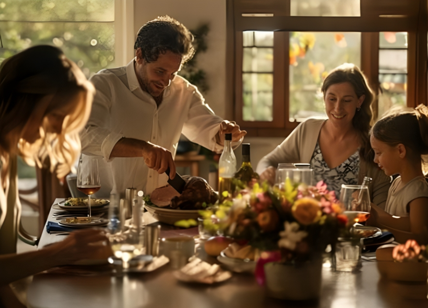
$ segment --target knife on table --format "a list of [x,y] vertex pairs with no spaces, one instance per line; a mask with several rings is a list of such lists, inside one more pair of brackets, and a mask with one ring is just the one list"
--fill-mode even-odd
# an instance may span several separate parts
[[168,176],[168,182],[177,192],[181,194],[183,191],[186,184],[186,182],[177,172],[173,180],[169,178],[170,173],[170,169],[168,168],[165,172]]

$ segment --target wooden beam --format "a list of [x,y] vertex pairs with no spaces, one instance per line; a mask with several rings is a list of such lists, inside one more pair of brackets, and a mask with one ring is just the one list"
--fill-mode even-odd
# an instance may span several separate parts
[[250,31],[254,30],[263,31],[287,31],[289,32],[304,31],[314,32],[314,25],[316,25],[316,30],[322,32],[378,32],[387,31],[392,32],[413,31],[417,31],[417,18],[407,16],[405,17],[393,17],[385,18],[372,16],[366,17],[297,17],[293,16],[285,17],[280,16],[266,17],[248,17],[236,16],[235,23],[235,29],[238,31]]
[[373,118],[377,120],[378,114],[378,105],[379,83],[379,32],[363,32],[361,38],[361,69],[368,80],[369,85],[373,91],[375,95],[373,105]]

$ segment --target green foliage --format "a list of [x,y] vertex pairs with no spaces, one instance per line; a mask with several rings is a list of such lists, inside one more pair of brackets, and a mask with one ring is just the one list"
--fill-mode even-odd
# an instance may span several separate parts
[[36,171],[34,167],[29,165],[23,161],[21,157],[18,157],[18,178],[36,178]]
[[0,50],[0,62],[24,49],[35,45],[44,44],[53,45],[62,49],[66,55],[80,67],[85,75],[89,77],[101,69],[114,65],[114,0],[76,0],[72,1],[58,0],[3,0],[0,4],[0,32],[4,46]]
[[206,42],[206,36],[208,35],[209,29],[208,24],[203,24],[196,29],[190,31],[194,36],[195,40],[194,41],[195,53],[192,59],[187,62],[179,73],[179,74],[185,78],[191,83],[196,86],[197,86],[200,91],[205,93],[209,90],[209,86],[207,82],[205,72],[201,69],[197,69],[197,58],[200,52],[204,52],[207,50],[208,46]]

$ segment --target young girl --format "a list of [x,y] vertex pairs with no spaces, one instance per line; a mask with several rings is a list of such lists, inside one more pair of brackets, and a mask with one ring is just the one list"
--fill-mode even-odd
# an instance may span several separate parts
[[428,108],[420,104],[415,110],[409,110],[395,111],[385,116],[375,124],[372,130],[370,141],[375,154],[374,162],[389,176],[399,175],[393,182],[389,190],[384,210],[376,205],[372,206],[372,211],[369,223],[388,229],[393,233],[397,241],[404,242],[408,239],[416,239],[419,243],[428,241],[428,184],[425,179],[422,169],[423,161],[422,155],[428,154]]

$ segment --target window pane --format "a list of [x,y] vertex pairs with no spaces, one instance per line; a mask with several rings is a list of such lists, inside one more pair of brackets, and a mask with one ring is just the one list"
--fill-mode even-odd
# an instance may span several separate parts
[[360,16],[360,0],[290,0],[290,15],[293,16]]
[[309,117],[326,117],[324,110],[324,103],[320,88],[324,77],[334,68],[346,62],[360,66],[361,34],[348,32],[346,33],[323,33],[295,32],[290,34],[290,50],[289,59],[290,63],[289,82],[290,95],[289,99],[290,105],[290,121],[302,121]]
[[9,21],[114,21],[114,0],[80,0],[76,1],[64,0],[2,0],[0,4],[0,20]]
[[268,32],[256,31],[255,33],[254,31],[255,37],[255,45],[258,46],[272,46],[274,45],[273,40],[273,32]]
[[273,117],[272,107],[273,97],[273,74],[243,74],[243,121],[272,121]]
[[273,48],[258,48],[254,47],[252,48],[244,48],[243,51],[244,52],[243,59],[243,72],[273,72]]
[[407,75],[401,74],[394,74],[396,75],[388,74],[380,74],[379,76],[380,86],[381,90],[379,94],[379,102],[378,113],[380,117],[393,106],[396,105],[406,106]]
[[254,44],[254,31],[247,31],[243,32],[243,46],[253,46]]
[[407,73],[407,50],[387,50],[389,49],[384,50],[380,49],[379,52],[379,73]]
[[407,32],[379,32],[379,81],[380,87],[378,105],[378,115],[380,117],[388,110],[395,105],[399,105],[406,106],[407,78]]
[[407,41],[408,35],[407,37],[407,32],[380,32],[379,35],[379,47],[382,48],[394,49],[399,48],[403,48],[407,49],[408,45]]
[[62,49],[66,56],[73,60],[82,70],[87,77],[88,77],[102,69],[114,65],[114,23],[62,23],[58,22],[46,23],[6,22],[0,22],[0,27],[2,30],[2,38],[4,48],[0,49],[0,62],[7,58],[28,47],[40,44],[47,44],[56,46]]

